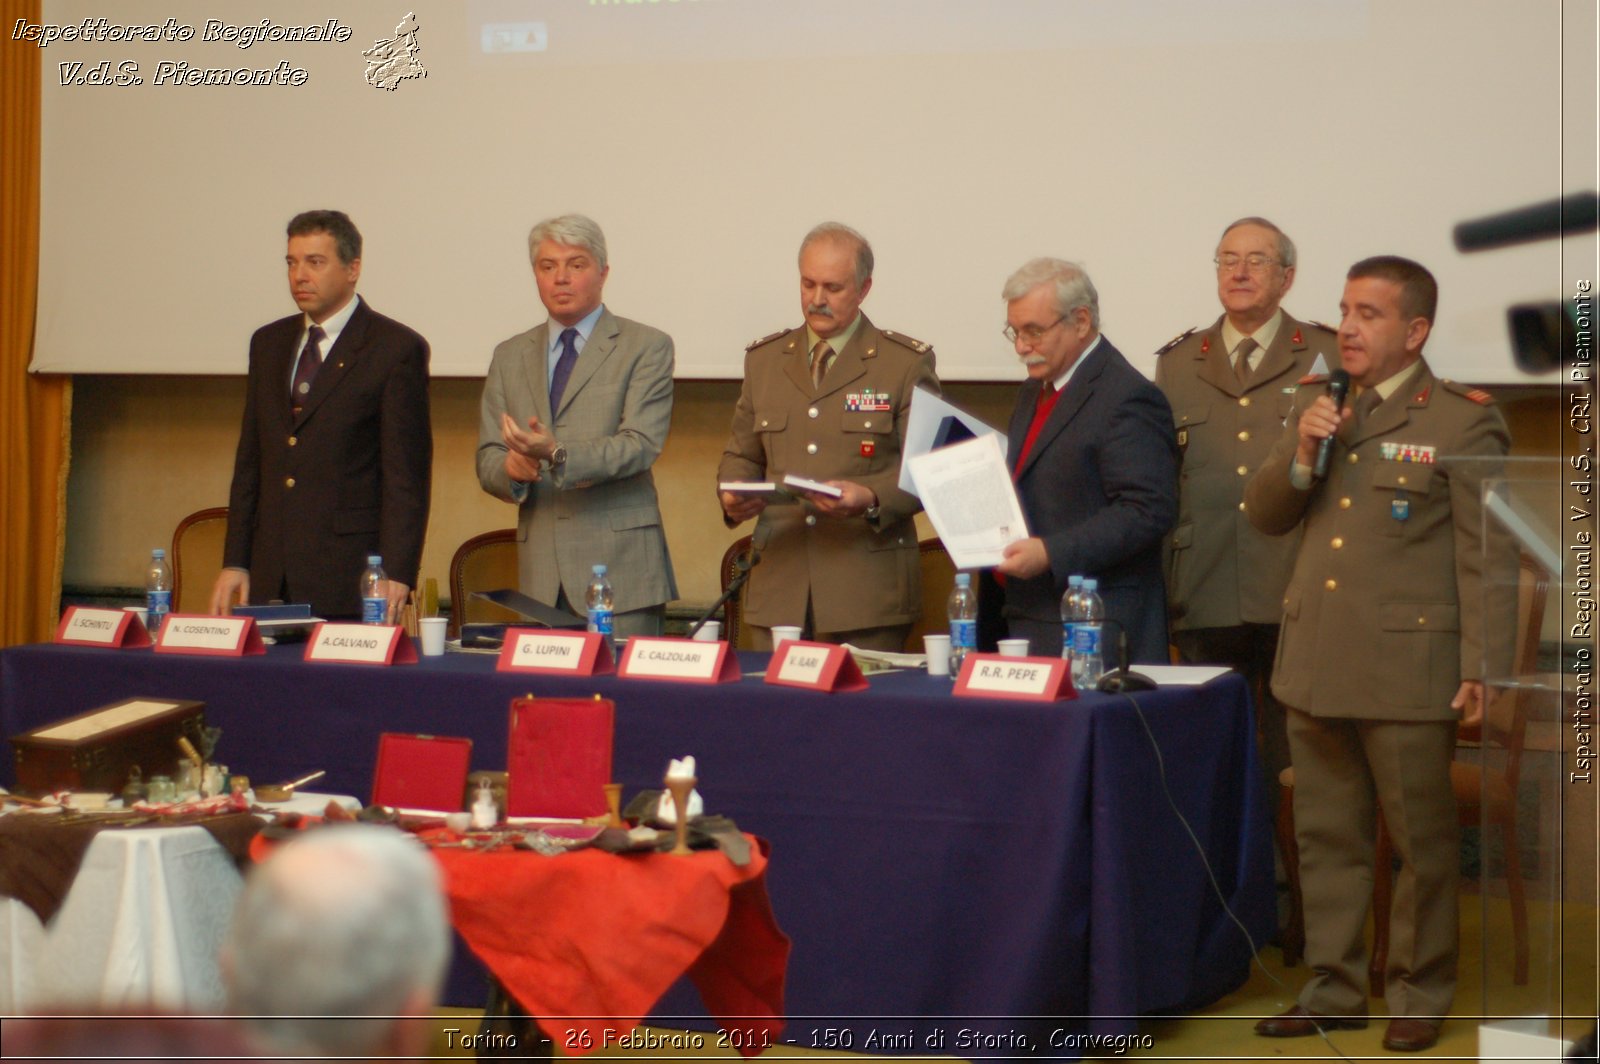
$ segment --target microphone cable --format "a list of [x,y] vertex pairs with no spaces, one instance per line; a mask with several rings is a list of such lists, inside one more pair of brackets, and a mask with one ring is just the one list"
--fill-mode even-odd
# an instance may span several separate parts
[[[1132,707],[1154,754],[1163,795],[1169,807],[1191,842],[1201,862],[1211,889],[1227,917],[1239,930],[1250,949],[1253,963],[1269,980],[1287,993],[1290,988],[1260,961],[1258,947],[1248,929],[1229,904],[1201,842],[1173,796],[1168,782],[1165,761],[1159,744],[1137,699],[1126,693],[1118,694]],[[1343,1053],[1331,1040],[1326,1029],[1312,1017],[1308,1017],[1321,1039],[1338,1058],[1348,1061],[1352,1059]]]

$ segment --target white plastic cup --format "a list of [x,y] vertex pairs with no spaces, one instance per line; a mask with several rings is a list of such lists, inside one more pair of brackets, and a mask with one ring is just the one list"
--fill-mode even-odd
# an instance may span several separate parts
[[1009,638],[998,641],[999,655],[1006,657],[1027,657],[1029,653],[1029,641],[1024,638]]
[[419,619],[421,651],[424,656],[440,656],[444,654],[447,619],[440,617],[425,617]]
[[930,676],[949,676],[951,641],[949,634],[929,634],[923,636],[927,658],[927,671]]
[[778,625],[771,628],[774,650],[785,641],[796,641],[801,638],[802,626],[786,625]]
[[135,614],[138,618],[141,624],[148,629],[148,611],[146,607],[140,606],[127,606],[123,608],[125,612],[129,612]]
[[695,633],[693,637],[694,641],[711,642],[716,642],[720,640],[721,622],[716,620],[707,620]]

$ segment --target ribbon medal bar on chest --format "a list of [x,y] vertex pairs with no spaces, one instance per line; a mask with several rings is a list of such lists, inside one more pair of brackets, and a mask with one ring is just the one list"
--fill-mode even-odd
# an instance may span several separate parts
[[859,393],[847,393],[845,397],[845,408],[847,412],[888,412],[892,410],[890,393],[868,391]]

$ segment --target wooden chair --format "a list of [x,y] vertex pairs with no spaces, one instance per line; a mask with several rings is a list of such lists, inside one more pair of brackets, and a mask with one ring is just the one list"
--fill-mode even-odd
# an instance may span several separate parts
[[[171,561],[173,571],[172,612],[201,613],[209,607],[209,596],[213,583],[222,567],[229,511],[227,507],[212,507],[189,514],[178,523],[172,538]],[[183,597],[187,586],[189,601]]]
[[[1516,823],[1516,801],[1529,693],[1525,688],[1510,688],[1488,708],[1482,728],[1459,728],[1458,743],[1503,751],[1503,768],[1491,769],[1484,764],[1453,761],[1449,772],[1462,826],[1477,826],[1486,819],[1500,831],[1513,925],[1513,974],[1516,985],[1527,985],[1529,949],[1525,883],[1522,874]],[[1294,778],[1292,765],[1280,774],[1281,795],[1275,830],[1285,861],[1290,890],[1290,910],[1282,941],[1285,966],[1293,967],[1303,954],[1304,918],[1292,808]],[[1368,974],[1371,995],[1383,996],[1388,949],[1394,850],[1381,812],[1376,819],[1373,894],[1374,938]],[[1549,578],[1529,557],[1522,557],[1519,571],[1513,675],[1522,675],[1535,671]]]
[[[1498,830],[1512,920],[1514,984],[1527,985],[1529,973],[1529,936],[1525,881],[1520,861],[1520,842],[1517,831],[1517,796],[1528,711],[1527,702],[1532,692],[1521,686],[1507,688],[1487,708],[1481,726],[1458,729],[1458,744],[1479,750],[1475,761],[1454,760],[1450,767],[1451,784],[1458,807],[1459,824],[1464,827],[1492,826]],[[1548,577],[1529,557],[1523,556],[1519,568],[1516,635],[1512,676],[1524,676],[1536,671],[1542,623],[1548,591]],[[1368,975],[1375,995],[1382,995],[1389,940],[1389,903],[1392,892],[1393,845],[1380,817],[1377,836],[1374,893],[1374,946]],[[1487,832],[1480,848],[1480,861],[1488,861]],[[1489,765],[1490,752],[1495,750],[1499,768]]]
[[511,528],[482,533],[467,540],[456,550],[449,567],[451,606],[448,634],[451,639],[459,637],[462,624],[469,621],[479,622],[514,623],[521,619],[516,613],[484,600],[471,597],[474,591],[517,587],[519,582],[517,558],[517,529]]
[[[725,603],[722,624],[722,634],[732,649],[753,647],[753,634],[743,620],[743,588],[740,593]],[[724,592],[738,573],[737,561],[748,552],[752,541],[752,535],[745,535],[731,543],[724,553],[719,567],[720,589]]]

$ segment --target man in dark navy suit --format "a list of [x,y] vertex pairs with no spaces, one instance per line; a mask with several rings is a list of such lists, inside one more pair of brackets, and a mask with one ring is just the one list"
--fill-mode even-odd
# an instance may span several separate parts
[[1132,662],[1166,662],[1168,649],[1161,543],[1177,514],[1177,448],[1170,407],[1163,395],[1100,334],[1097,292],[1085,272],[1077,264],[1044,257],[1027,263],[1008,278],[1002,294],[1008,305],[1006,333],[1030,378],[1022,385],[1010,420],[1008,460],[1032,537],[1009,545],[996,572],[1004,579],[1004,614],[1011,636],[1029,639],[1031,654],[1057,656],[1062,652],[1060,600],[1071,574],[1097,578],[1108,621],[1108,648],[1120,628],[1126,632]]
[[301,312],[260,328],[251,338],[246,401],[231,490],[224,567],[213,588],[210,611],[223,614],[236,602],[307,601],[320,617],[346,618],[360,615],[359,581],[369,554],[382,555],[392,619],[416,582],[429,510],[432,446],[428,396],[428,343],[413,330],[371,310],[355,293],[361,265],[361,236],[345,213],[311,210],[289,221],[286,261],[290,291]]

